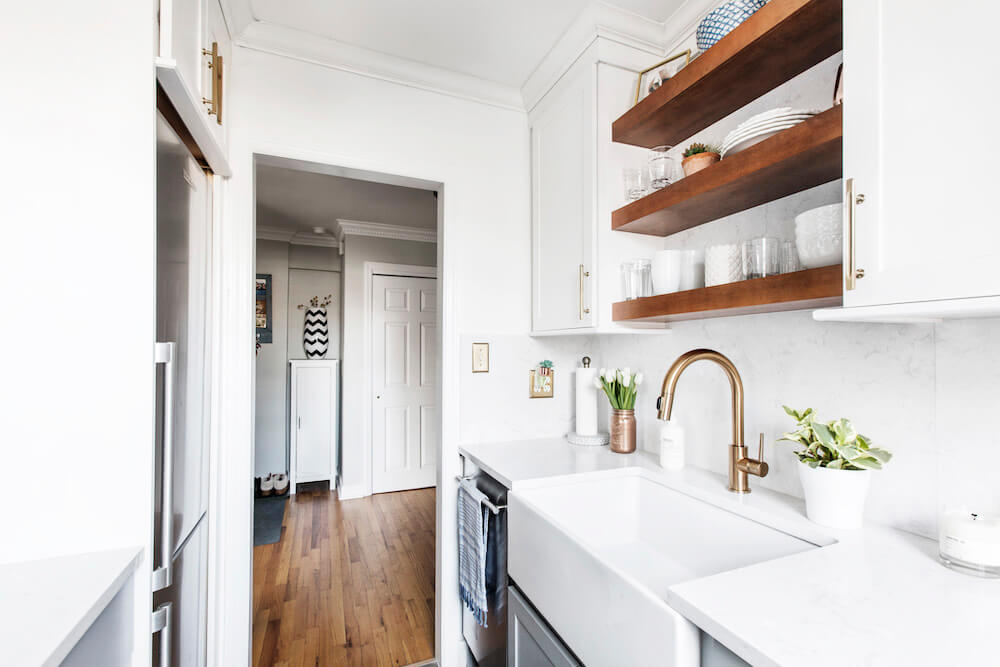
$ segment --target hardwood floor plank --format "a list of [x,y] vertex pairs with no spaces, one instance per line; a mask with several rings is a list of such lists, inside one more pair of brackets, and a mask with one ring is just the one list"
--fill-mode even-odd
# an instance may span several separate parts
[[318,488],[297,492],[286,505],[280,542],[254,548],[252,657],[254,666],[324,667],[328,665],[402,666],[434,657],[435,489],[423,489],[384,494],[341,502],[335,495]]

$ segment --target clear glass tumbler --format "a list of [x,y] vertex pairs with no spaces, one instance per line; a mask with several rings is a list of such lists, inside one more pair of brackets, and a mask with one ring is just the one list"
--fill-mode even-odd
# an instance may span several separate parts
[[676,169],[676,164],[673,158],[666,153],[673,147],[666,145],[651,148],[647,167],[649,175],[649,188],[654,191],[665,187],[674,181],[674,176]]
[[786,240],[781,244],[780,273],[789,273],[799,271],[801,268],[799,262],[797,247],[794,241]]
[[625,168],[623,171],[623,176],[625,199],[628,203],[639,199],[647,194],[648,186],[648,173],[646,169],[632,168]]
[[744,243],[743,249],[744,271],[747,280],[780,274],[781,260],[781,250],[782,242],[778,239],[770,237],[758,237]]
[[621,266],[623,296],[623,300],[630,300],[653,295],[651,260],[647,259],[634,259],[623,262]]

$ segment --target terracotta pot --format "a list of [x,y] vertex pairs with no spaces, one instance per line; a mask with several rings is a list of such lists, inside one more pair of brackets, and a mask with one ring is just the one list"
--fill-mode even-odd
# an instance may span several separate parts
[[720,154],[713,152],[706,152],[704,153],[699,153],[686,157],[682,161],[682,165],[685,175],[689,176],[702,170],[721,159]]
[[610,450],[617,453],[633,453],[636,449],[636,423],[633,409],[612,409],[610,424]]

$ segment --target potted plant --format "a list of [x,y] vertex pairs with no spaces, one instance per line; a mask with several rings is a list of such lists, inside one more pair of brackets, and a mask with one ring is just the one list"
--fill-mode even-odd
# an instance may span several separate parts
[[798,443],[802,448],[795,453],[802,465],[798,466],[800,479],[804,490],[808,518],[817,523],[835,528],[851,529],[860,527],[863,520],[863,511],[869,485],[871,471],[878,470],[891,459],[892,455],[886,450],[872,446],[870,439],[858,433],[848,419],[840,419],[825,423],[816,421],[814,411],[810,408],[800,412],[783,405],[786,413],[797,421],[797,430],[784,434],[781,440]]
[[634,409],[638,388],[644,378],[641,373],[632,373],[629,367],[622,369],[600,369],[600,373],[594,383],[596,387],[603,390],[610,401],[612,412],[610,423],[610,450],[619,453],[630,453],[636,450],[636,426]]
[[683,153],[682,166],[686,177],[689,176],[707,167],[721,159],[718,148],[714,146],[697,142],[691,144]]

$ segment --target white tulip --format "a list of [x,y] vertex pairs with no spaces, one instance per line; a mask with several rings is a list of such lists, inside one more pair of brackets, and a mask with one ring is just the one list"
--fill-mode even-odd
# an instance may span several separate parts
[[603,385],[600,379],[601,378],[595,378],[593,383],[595,387],[599,389],[603,389]]
[[611,383],[615,382],[616,378],[615,371],[609,370],[605,372],[604,377],[606,382]]
[[635,379],[635,383],[637,386],[641,384],[643,380],[643,374],[640,372],[636,374]]
[[625,380],[628,381],[631,379],[631,371],[630,367],[625,367],[622,372],[622,375]]
[[604,377],[606,374],[606,368],[601,367],[599,371],[599,376]]

